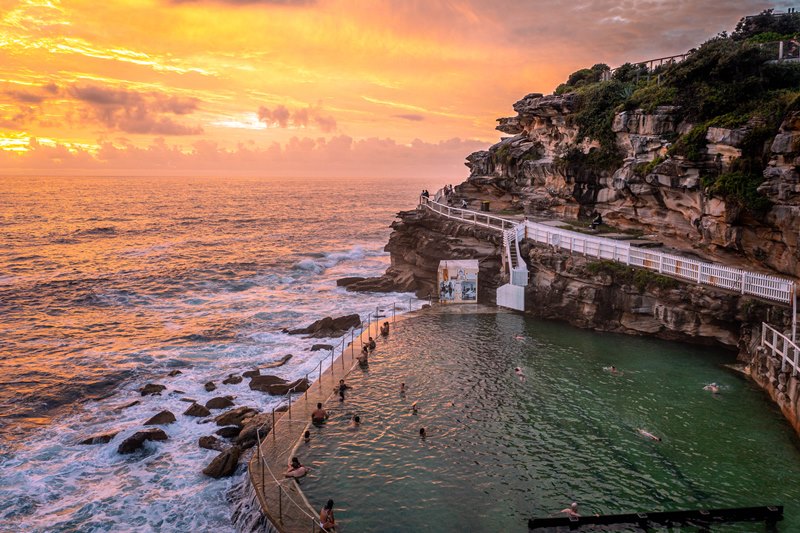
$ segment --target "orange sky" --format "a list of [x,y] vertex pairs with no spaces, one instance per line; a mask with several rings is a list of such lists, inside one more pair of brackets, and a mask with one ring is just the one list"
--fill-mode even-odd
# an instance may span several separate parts
[[49,173],[155,174],[232,173],[297,176],[414,175],[465,177],[464,157],[497,141],[500,134],[493,129],[497,117],[514,115],[510,105],[529,92],[549,92],[572,71],[601,61],[611,65],[680,53],[721,31],[732,29],[740,17],[772,6],[782,10],[789,4],[735,0],[721,2],[588,0],[569,2],[522,0],[34,0],[18,1],[0,0],[0,174]]

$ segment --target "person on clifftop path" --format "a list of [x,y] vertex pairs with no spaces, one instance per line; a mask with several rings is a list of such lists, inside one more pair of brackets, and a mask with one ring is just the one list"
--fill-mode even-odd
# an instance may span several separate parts
[[333,510],[334,503],[332,499],[329,499],[326,504],[323,508],[320,513],[320,526],[323,530],[328,531],[336,531],[336,525]]

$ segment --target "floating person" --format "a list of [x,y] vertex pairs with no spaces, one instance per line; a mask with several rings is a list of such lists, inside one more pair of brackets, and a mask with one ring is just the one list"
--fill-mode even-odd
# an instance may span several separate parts
[[610,366],[602,368],[613,375],[622,376],[624,373],[612,365]]
[[637,432],[643,436],[655,441],[661,441],[661,438],[643,429],[639,428],[637,428]]
[[411,407],[411,411],[413,415],[418,415],[418,414],[417,401],[413,402]]
[[404,382],[402,382],[400,388],[400,395],[403,396],[405,395],[407,390]]
[[308,468],[302,465],[297,457],[293,457],[285,474],[284,477],[289,478],[295,478],[295,479],[303,477],[308,473]]
[[526,377],[521,367],[516,367],[515,369],[515,373],[519,379],[520,381],[524,383],[526,381]]
[[375,340],[371,337],[370,336],[367,345],[370,352],[374,350],[376,348],[376,344]]
[[559,512],[567,515],[571,517],[578,517],[582,516],[578,513],[578,503],[576,502],[572,502],[570,506],[570,507],[563,509]]
[[709,391],[713,393],[714,394],[718,394],[720,390],[720,387],[714,382],[711,383],[703,387],[703,390]]
[[523,335],[517,335],[514,337],[516,341],[524,342],[525,338]]
[[326,531],[332,531],[336,530],[336,525],[333,510],[334,503],[332,499],[329,499],[323,508],[320,512],[320,519],[319,523],[321,528]]
[[317,403],[317,410],[313,411],[311,416],[312,418],[312,422],[316,425],[320,425],[325,423],[329,417],[329,414],[322,407],[322,403]]
[[420,438],[423,440],[427,439],[426,438],[426,431],[424,427],[422,428],[420,428],[419,433]]
[[356,430],[360,428],[361,424],[361,420],[359,415],[353,415],[351,419],[350,423],[348,427],[349,430]]

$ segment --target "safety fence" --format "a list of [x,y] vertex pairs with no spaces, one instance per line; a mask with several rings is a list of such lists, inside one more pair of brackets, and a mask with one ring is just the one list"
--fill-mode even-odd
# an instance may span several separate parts
[[[632,246],[627,242],[588,235],[526,220],[519,223],[495,216],[447,206],[423,197],[423,205],[441,215],[501,231],[512,228],[517,229],[517,241],[526,238],[574,253],[623,263],[629,265],[643,268],[686,281],[722,288],[790,305],[794,303],[795,285],[793,281],[765,274],[751,272],[740,269]],[[476,220],[475,215],[481,215]]]
[[[310,416],[318,401],[324,402],[338,383],[351,369],[357,357],[356,344],[371,336],[378,336],[381,322],[396,323],[398,311],[406,307],[394,302],[389,305],[376,307],[376,311],[369,313],[360,327],[351,329],[348,340],[347,335],[335,345],[330,346],[330,356],[325,356],[311,372],[305,374],[306,381],[316,378],[315,383],[301,392],[290,389],[271,411],[271,429],[266,437],[257,432],[257,449],[249,464],[250,479],[262,510],[277,531],[328,531],[321,527],[318,516],[293,478],[283,478],[283,472],[274,473],[278,466],[288,465],[288,459],[310,422]],[[411,312],[413,298],[409,298],[407,310]]]
[[766,323],[762,323],[761,338],[761,345],[770,351],[768,353],[774,357],[779,357],[781,361],[781,371],[786,372],[788,367],[791,367],[793,376],[797,376],[800,371],[800,348],[789,338]]

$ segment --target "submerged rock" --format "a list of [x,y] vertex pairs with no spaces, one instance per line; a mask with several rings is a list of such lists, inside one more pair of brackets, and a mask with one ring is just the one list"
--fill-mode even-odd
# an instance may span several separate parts
[[113,433],[101,434],[92,436],[85,439],[78,443],[82,445],[87,445],[102,444],[110,442],[119,432],[111,432]]
[[136,400],[127,404],[116,408],[114,409],[118,411],[130,408],[131,407],[135,406],[141,403],[140,400]]
[[210,410],[200,404],[194,403],[182,414],[195,417],[205,417],[211,415]]
[[206,402],[205,407],[209,409],[221,409],[233,406],[234,404],[231,396],[226,396],[222,397],[216,397],[211,399]]
[[147,384],[138,390],[142,396],[151,395],[160,395],[161,392],[167,388],[163,385],[157,384]]
[[260,370],[258,369],[254,369],[256,370],[246,371],[241,374],[245,378],[250,378],[261,375],[260,374]]
[[223,384],[237,384],[241,383],[244,379],[240,376],[235,374],[230,374],[224,381],[223,379]]
[[215,390],[217,388],[215,384],[214,383],[210,381],[210,382],[205,383],[204,387],[207,392],[211,392]]
[[145,422],[145,425],[164,425],[172,423],[176,421],[174,414],[167,410],[164,410],[155,415]]
[[118,453],[123,454],[129,454],[143,447],[144,442],[149,440],[154,441],[163,441],[168,439],[167,435],[163,430],[156,428],[150,428],[138,432],[124,440],[118,447]]
[[237,467],[241,451],[238,447],[234,446],[222,452],[216,457],[212,461],[203,471],[204,475],[214,478],[228,477],[234,473]]
[[268,368],[276,368],[282,366],[292,358],[292,354],[287,354],[277,361],[269,363],[263,366],[263,368],[267,369]]
[[182,372],[182,371],[175,369],[177,370],[173,370],[168,373],[168,376],[173,377],[183,373]]

